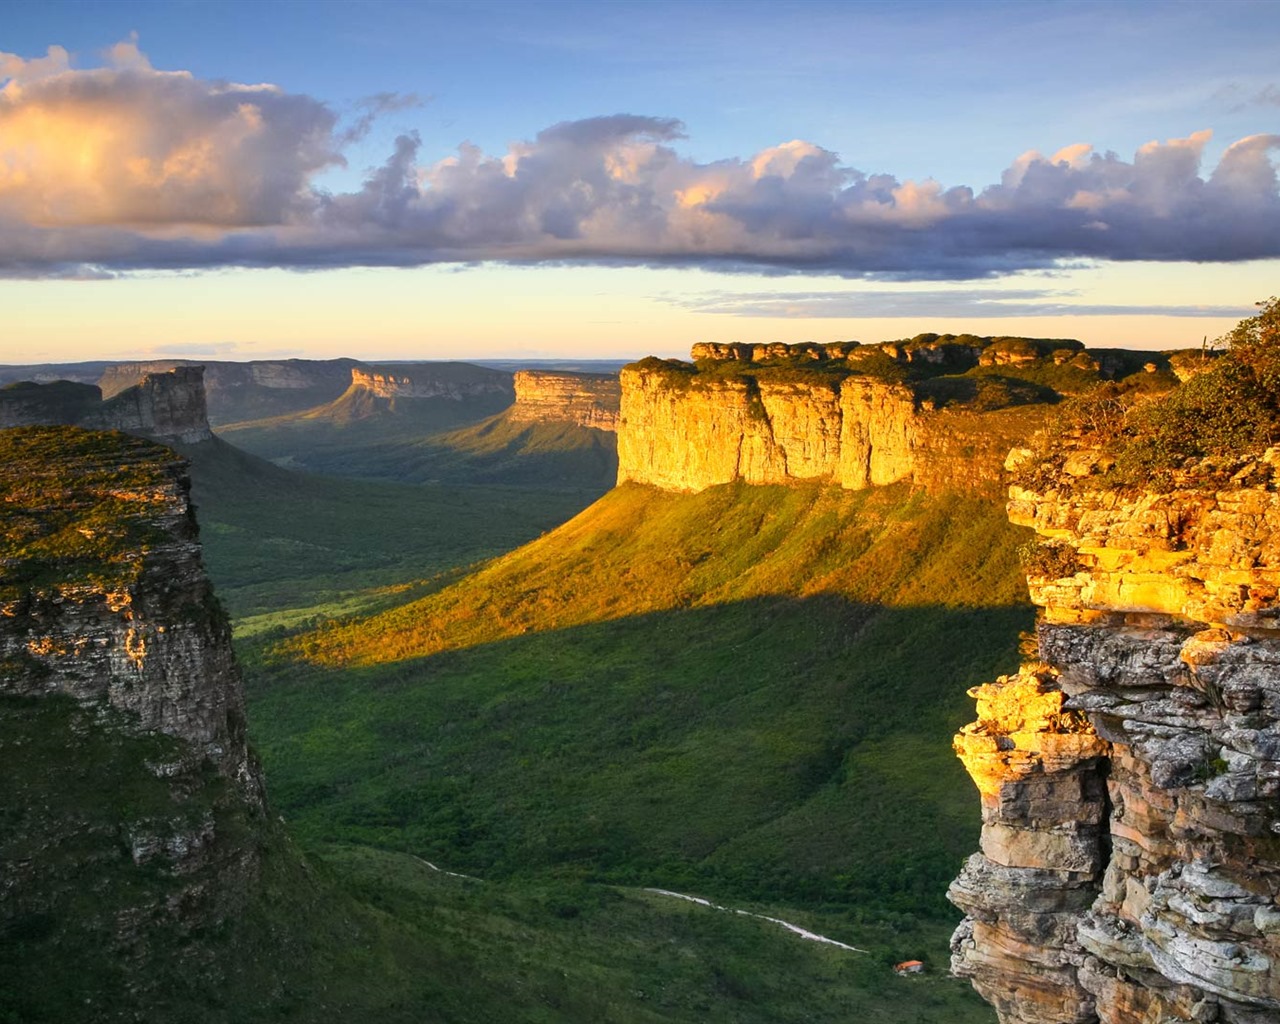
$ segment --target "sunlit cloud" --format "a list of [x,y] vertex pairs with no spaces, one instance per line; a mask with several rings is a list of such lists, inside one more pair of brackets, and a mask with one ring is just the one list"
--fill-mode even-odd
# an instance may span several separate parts
[[1209,131],[1141,146],[1130,161],[1077,141],[1046,157],[1033,150],[1015,158],[997,183],[978,188],[861,172],[816,143],[795,139],[754,154],[701,163],[678,153],[685,126],[675,119],[623,114],[562,122],[493,156],[466,142],[444,160],[424,161],[416,134],[400,135],[390,156],[354,191],[331,194],[317,184],[325,169],[344,163],[343,148],[367,135],[374,116],[420,102],[390,93],[367,100],[347,125],[323,102],[267,84],[238,84],[156,69],[131,39],[109,49],[106,66],[79,70],[60,47],[32,60],[0,52],[0,275],[94,277],[146,269],[196,269],[222,266],[339,267],[481,262],[681,265],[908,280],[965,280],[1090,260],[1231,262],[1280,256],[1280,192],[1274,159],[1280,135],[1255,135],[1233,142],[1211,170],[1203,166]]

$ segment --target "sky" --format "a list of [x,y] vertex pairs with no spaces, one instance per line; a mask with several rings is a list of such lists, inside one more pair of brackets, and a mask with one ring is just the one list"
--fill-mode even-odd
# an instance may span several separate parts
[[879,341],[928,331],[1075,337],[1094,347],[1185,348],[1219,336],[1280,288],[1280,3],[662,2],[312,2],[7,0],[0,23],[0,363],[184,356],[236,359],[347,355],[365,359],[684,356],[695,341]]

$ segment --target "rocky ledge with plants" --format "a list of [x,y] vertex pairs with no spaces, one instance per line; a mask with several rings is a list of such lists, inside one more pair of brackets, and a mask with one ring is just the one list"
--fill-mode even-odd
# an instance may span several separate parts
[[1130,388],[1105,387],[1069,405],[1052,434],[1019,453],[1008,515],[1040,536],[1024,558],[1032,599],[1040,610],[1036,654],[1017,674],[974,689],[979,719],[957,734],[955,747],[981,792],[982,844],[951,887],[950,898],[968,914],[953,940],[953,964],[996,1008],[1003,1024],[1083,1024],[1165,1020],[1260,1024],[1280,1014],[1280,495],[1277,491],[1280,464],[1280,303],[1272,299],[1228,336],[1226,352],[1196,360],[1184,383],[1157,403]]

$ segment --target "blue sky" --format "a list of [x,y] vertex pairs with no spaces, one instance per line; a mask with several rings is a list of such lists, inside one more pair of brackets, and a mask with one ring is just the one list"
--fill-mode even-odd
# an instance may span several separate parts
[[[1176,347],[1218,334],[1276,289],[1280,201],[1274,190],[1274,144],[1239,141],[1280,131],[1280,4],[900,3],[23,3],[6,4],[0,51],[11,55],[7,112],[0,95],[0,240],[13,254],[0,293],[10,324],[0,339],[0,360],[145,356],[177,351],[246,358],[256,354],[351,354],[377,357],[682,354],[693,341],[878,339],[941,329],[1080,337],[1088,343]],[[108,109],[141,148],[104,143],[72,192],[29,182],[65,180],[65,164],[32,150],[87,139]],[[276,85],[280,100],[237,134],[207,111],[220,82]],[[209,146],[194,171],[192,130],[159,131],[206,115]],[[172,70],[190,72],[193,88],[157,100]],[[443,166],[464,142],[479,149],[472,166]],[[148,159],[145,181],[167,199],[127,194]],[[70,51],[60,68],[36,67],[51,45]],[[67,95],[84,104],[60,135],[48,118],[69,116]],[[626,193],[601,194],[601,167]],[[367,134],[349,139],[353,125],[377,109]],[[408,132],[418,141],[388,162]],[[505,156],[508,180],[491,181]],[[640,200],[658,211],[637,220]]]

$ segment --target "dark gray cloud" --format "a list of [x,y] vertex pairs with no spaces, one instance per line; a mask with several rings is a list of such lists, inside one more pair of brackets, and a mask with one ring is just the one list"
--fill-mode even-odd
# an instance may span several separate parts
[[154,70],[132,42],[113,48],[111,67],[75,71],[62,50],[32,62],[0,53],[0,274],[11,276],[94,276],[135,270],[249,266],[308,268],[478,262],[694,265],[772,273],[810,272],[896,280],[965,280],[1054,267],[1078,260],[1237,261],[1280,256],[1280,187],[1273,158],[1280,135],[1254,135],[1233,143],[1212,170],[1202,165],[1209,132],[1141,147],[1131,160],[1076,144],[1049,156],[1025,153],[994,183],[977,189],[863,173],[819,145],[797,139],[746,157],[699,163],[677,153],[685,127],[675,119],[624,114],[557,123],[496,157],[465,143],[448,159],[424,163],[416,134],[401,135],[388,159],[355,191],[330,195],[316,185],[321,170],[344,161],[342,146],[367,133],[372,117],[416,102],[389,94],[371,98],[345,128],[325,104],[269,86],[247,86]]

